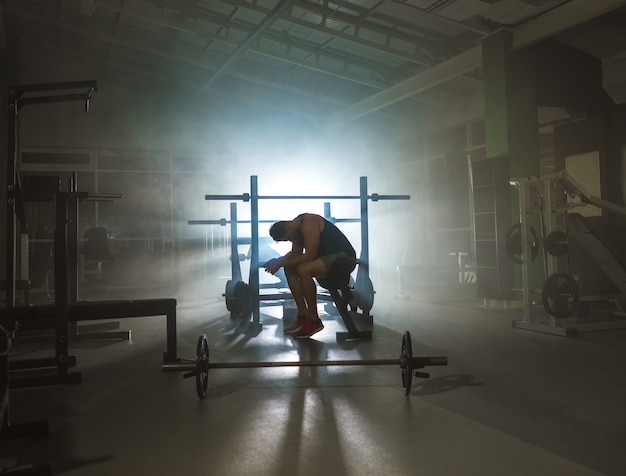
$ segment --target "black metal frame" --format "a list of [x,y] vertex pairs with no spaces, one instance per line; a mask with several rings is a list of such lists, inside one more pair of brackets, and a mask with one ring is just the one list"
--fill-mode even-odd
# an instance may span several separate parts
[[[0,323],[11,323],[14,327],[18,320],[20,329],[53,329],[55,350],[54,357],[49,359],[25,360],[11,365],[11,370],[22,370],[45,367],[56,367],[56,375],[19,379],[11,379],[11,386],[16,388],[42,385],[69,384],[81,383],[81,373],[68,371],[75,363],[75,357],[69,355],[69,341],[82,335],[77,332],[77,322],[108,319],[161,315],[167,315],[167,350],[164,356],[164,361],[176,361],[176,299],[160,299],[129,301],[109,301],[77,302],[77,245],[76,218],[78,201],[90,197],[86,192],[54,192],[55,229],[54,234],[55,285],[55,303],[50,305],[0,308]],[[86,336],[113,339],[130,339],[131,330],[115,332],[87,333]]]
[[[17,213],[23,226],[25,220],[21,192],[20,180],[17,168],[18,114],[23,106],[31,104],[84,100],[86,109],[88,109],[90,99],[97,86],[96,81],[81,81],[82,82],[40,84],[15,86],[8,87],[7,100],[8,113],[7,118],[7,154],[6,158],[7,174],[6,206],[5,243],[5,302],[8,307],[2,310],[14,308],[16,291],[16,257]],[[0,350],[0,440],[7,440],[25,437],[43,437],[48,435],[48,420],[42,420],[20,425],[11,425],[9,419],[9,362],[8,355],[10,344],[10,337],[4,326],[9,323],[2,319],[2,329],[6,336],[1,337],[3,343]],[[87,92],[79,94],[44,95],[40,93],[63,90],[87,88]],[[51,474],[50,465],[21,472],[23,474]],[[59,363],[62,369],[66,369],[66,363]],[[28,93],[32,93],[36,96],[25,97]],[[13,330],[17,324],[13,322]]]
[[[20,329],[30,327],[54,330],[55,354],[53,358],[12,363],[12,370],[38,368],[44,365],[56,368],[56,374],[45,378],[22,379],[11,387],[67,383],[79,383],[81,379],[80,373],[69,373],[69,367],[75,364],[75,358],[69,355],[69,339],[80,336],[76,325],[78,321],[161,315],[167,315],[167,349],[164,355],[164,362],[177,362],[176,349],[176,299],[168,299],[77,303],[78,203],[85,199],[106,200],[122,197],[117,195],[91,194],[76,191],[76,173],[71,180],[69,192],[53,192],[51,196],[55,218],[54,245],[55,280],[55,304],[51,305],[15,307],[16,275],[16,241],[18,217],[24,227],[23,197],[17,166],[17,119],[19,110],[25,105],[80,100],[85,101],[85,110],[88,110],[91,96],[97,89],[97,81],[80,81],[78,82],[35,84],[10,87],[8,91],[9,102],[7,176],[6,275],[6,308],[0,308],[0,323],[15,326],[19,320]],[[130,331],[96,333],[99,338],[130,338]],[[58,94],[46,95],[47,92],[86,89],[85,93]],[[83,335],[95,336],[91,333]]]
[[[49,432],[49,423],[47,419],[36,420],[27,423],[15,424],[11,423],[10,418],[9,395],[9,371],[8,354],[10,347],[10,333],[3,325],[0,331],[3,335],[0,336],[0,440],[0,444],[3,443],[25,438],[44,438],[48,436]],[[10,474],[49,475],[53,473],[49,464],[18,471]]]
[[[18,142],[18,113],[26,105],[73,101],[85,101],[85,110],[88,111],[91,98],[93,94],[97,89],[97,82],[93,80],[85,81],[20,85],[9,86],[7,94],[8,98],[7,103],[8,110],[7,119],[7,193],[6,200],[7,212],[5,257],[6,275],[6,306],[15,306],[16,282],[16,251],[17,218],[19,214],[24,227],[24,216],[22,202],[21,187],[17,164]],[[67,94],[45,94],[62,91],[73,90],[86,89],[87,92]]]

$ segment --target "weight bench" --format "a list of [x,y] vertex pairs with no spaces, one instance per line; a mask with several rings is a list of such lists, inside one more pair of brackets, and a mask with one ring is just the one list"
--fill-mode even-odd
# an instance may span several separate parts
[[[177,356],[176,329],[176,312],[177,300],[172,298],[119,301],[97,301],[73,303],[68,305],[66,315],[67,323],[90,320],[97,320],[166,315],[166,350],[163,358],[165,362],[176,362],[180,360]],[[0,308],[0,323],[6,325],[20,323],[20,327],[36,328],[43,329],[58,328],[62,312],[58,306],[53,304],[23,307],[14,307]],[[40,377],[36,380],[24,379],[19,379],[12,382],[11,388],[22,388],[46,384],[69,383],[80,383],[81,378],[79,373],[66,373],[65,368],[70,365],[74,365],[75,359],[67,354],[67,339],[62,342],[62,349],[58,348],[60,344],[57,342],[57,354],[61,351],[64,357],[63,370],[57,375],[50,378]],[[54,366],[58,364],[59,354],[53,358],[11,362],[10,370],[20,370]]]
[[368,310],[359,313],[355,297],[350,285],[350,274],[358,263],[357,259],[346,257],[344,258],[338,258],[333,264],[326,279],[317,279],[319,285],[329,292],[329,296],[322,294],[317,296],[323,300],[332,301],[335,305],[345,325],[347,332],[336,332],[337,341],[342,342],[351,339],[371,339],[372,333],[373,316],[369,314]]

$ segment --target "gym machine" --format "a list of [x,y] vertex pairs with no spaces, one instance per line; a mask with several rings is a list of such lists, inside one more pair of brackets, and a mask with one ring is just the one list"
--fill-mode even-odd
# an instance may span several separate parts
[[[368,271],[369,255],[369,242],[368,201],[376,202],[382,200],[410,200],[410,195],[390,195],[368,194],[367,177],[360,177],[360,195],[340,195],[320,196],[308,195],[292,196],[258,195],[258,176],[250,176],[250,192],[239,195],[206,195],[205,200],[221,200],[250,202],[251,220],[241,221],[237,220],[237,203],[230,202],[230,220],[189,220],[188,225],[230,225],[231,245],[231,279],[227,282],[224,295],[227,308],[231,313],[231,317],[241,317],[248,319],[252,313],[252,325],[261,330],[260,311],[261,302],[265,305],[278,301],[284,303],[288,293],[262,294],[260,290],[274,285],[261,285],[259,281],[259,269],[265,263],[260,258],[259,223],[272,223],[278,220],[259,220],[259,200],[360,200],[360,218],[332,218],[329,201],[324,203],[324,217],[334,223],[360,223],[361,239],[361,254],[357,261],[358,267],[352,292],[354,305],[350,310],[343,302],[346,288],[342,283],[350,278],[346,276],[340,276],[337,282],[329,280],[327,289],[318,294],[318,300],[335,303],[348,332],[337,332],[337,340],[371,338],[372,317],[369,313],[373,305],[374,291]],[[250,270],[248,284],[242,280],[238,245],[250,243]],[[237,224],[250,224],[251,238],[237,238]],[[345,288],[342,294],[340,287]],[[361,321],[360,327],[356,322]]]
[[[18,225],[26,226],[24,206],[25,193],[22,189],[17,163],[17,115],[24,105],[80,100],[85,102],[85,110],[89,109],[90,100],[97,87],[96,81],[75,82],[13,86],[8,89],[9,115],[7,169],[7,217],[5,261],[6,269],[6,307],[0,307],[0,324],[12,334],[21,329],[53,329],[55,354],[47,359],[12,361],[7,363],[10,372],[52,367],[56,372],[52,375],[42,375],[24,378],[11,378],[11,388],[19,388],[44,385],[81,383],[80,373],[69,373],[69,368],[75,364],[75,358],[69,354],[69,341],[78,336],[76,325],[78,321],[106,320],[126,317],[167,316],[167,349],[164,355],[164,362],[174,362],[179,360],[176,354],[176,299],[161,299],[126,301],[78,302],[77,293],[78,203],[85,200],[109,200],[122,197],[118,195],[93,194],[77,191],[75,173],[70,182],[69,191],[65,192],[58,190],[46,194],[46,199],[53,200],[54,220],[54,242],[55,304],[18,307],[15,299],[16,283],[22,280],[17,271],[17,243]],[[98,338],[130,338],[130,331],[99,333]]]
[[[50,329],[54,330],[55,355],[51,358],[28,360],[16,360],[9,363],[9,369],[14,372],[52,367],[57,371],[52,375],[38,375],[34,377],[11,378],[11,388],[20,388],[45,385],[81,383],[80,373],[68,371],[76,362],[75,356],[69,355],[69,342],[76,337],[93,337],[108,339],[130,339],[131,331],[78,333],[77,322],[82,321],[108,320],[123,317],[136,317],[166,315],[167,321],[167,350],[164,355],[164,361],[176,361],[176,299],[153,299],[122,301],[101,301],[79,302],[77,298],[77,240],[76,227],[78,202],[82,200],[119,198],[119,196],[96,194],[90,194],[86,192],[54,192],[54,203],[55,226],[54,233],[55,286],[54,290],[55,304],[20,307],[16,306],[0,308],[0,324],[11,329],[14,335],[17,331]],[[29,340],[25,336],[17,337],[12,340]]]
[[[15,309],[16,301],[16,290],[21,288],[28,303],[29,284],[27,280],[18,279],[16,262],[18,227],[18,219],[24,227],[25,217],[21,193],[21,185],[17,167],[18,136],[18,112],[26,105],[80,100],[85,102],[85,110],[88,110],[91,96],[97,89],[97,83],[93,81],[13,86],[8,88],[7,95],[8,113],[7,118],[6,185],[6,215],[4,249],[5,280],[4,287],[6,309]],[[16,325],[15,321],[8,320],[1,316],[0,325],[3,334],[0,352],[0,439],[7,440],[24,437],[48,437],[48,424],[45,420],[15,427],[9,423],[9,354]],[[33,470],[31,474],[51,474],[51,467],[46,467]],[[7,329],[13,326],[13,332]]]
[[97,81],[86,81],[22,85],[8,87],[7,144],[6,166],[7,164],[6,211],[7,220],[6,230],[5,265],[6,269],[5,302],[6,306],[15,306],[15,300],[16,286],[18,281],[16,265],[18,222],[24,227],[26,221],[22,198],[21,178],[18,172],[17,160],[18,152],[18,115],[22,108],[27,105],[74,101],[83,101],[85,105],[85,111],[88,111],[93,93],[97,91]]
[[[9,366],[8,355],[11,348],[13,338],[13,334],[0,325],[0,442],[0,447],[6,443],[21,440],[25,438],[32,439],[38,439],[47,438],[49,433],[49,423],[47,419],[36,420],[25,423],[16,424],[11,422],[9,404]],[[52,468],[50,464],[42,464],[38,465],[30,465],[28,468],[11,471],[7,468],[0,468],[0,473],[5,473],[5,469],[9,470],[10,474],[36,475],[47,476],[52,474]]]
[[400,357],[395,359],[353,360],[303,361],[236,362],[210,363],[210,351],[207,336],[203,334],[198,339],[195,361],[190,361],[173,364],[162,364],[162,371],[185,371],[183,378],[195,377],[197,394],[200,400],[206,398],[208,383],[208,376],[210,369],[274,368],[279,367],[312,367],[398,365],[401,370],[402,384],[405,395],[410,393],[412,382],[412,377],[429,378],[429,374],[418,370],[428,366],[445,366],[449,363],[446,356],[413,357],[411,336],[409,331],[405,331],[402,339]]
[[[522,266],[522,284],[524,311],[523,319],[513,321],[513,327],[564,336],[575,336],[580,331],[606,330],[626,327],[626,315],[622,309],[621,301],[626,301],[626,267],[618,255],[600,236],[593,232],[593,228],[583,216],[575,211],[577,207],[592,205],[621,216],[626,216],[626,208],[592,195],[565,170],[550,175],[512,179],[510,183],[518,189],[520,208],[520,222],[511,228],[505,238],[505,250],[514,261]],[[559,257],[566,257],[569,269],[569,243],[574,239],[602,270],[622,295],[610,300],[618,308],[611,319],[597,319],[572,317],[576,311],[587,306],[581,302],[580,290],[581,281],[569,272],[559,270]],[[538,256],[540,247],[543,246],[544,272],[545,280],[541,289],[536,291],[533,283],[531,262]],[[531,220],[538,214],[542,230],[539,234],[532,226]],[[535,304],[540,301],[548,316],[538,313]]]

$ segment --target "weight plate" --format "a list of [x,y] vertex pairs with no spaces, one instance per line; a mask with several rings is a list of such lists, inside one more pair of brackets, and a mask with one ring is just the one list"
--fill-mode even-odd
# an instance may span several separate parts
[[568,249],[568,243],[566,235],[563,231],[558,231],[558,230],[550,233],[545,237],[543,245],[545,250],[552,256],[561,256],[567,253]]
[[546,312],[555,317],[560,318],[565,318],[571,316],[577,308],[580,299],[578,285],[574,278],[568,274],[562,273],[555,273],[546,280],[542,288],[542,303]]
[[209,362],[209,349],[207,335],[201,335],[197,343],[196,362],[195,366],[196,384],[197,395],[202,401],[206,396],[208,384]]
[[[506,234],[504,243],[506,254],[515,262],[519,264],[523,264],[523,255],[521,223],[517,223],[510,228]],[[539,242],[536,231],[531,227],[529,227],[532,236],[531,249],[531,260],[537,256],[539,248]]]
[[411,337],[409,331],[406,331],[402,340],[400,363],[402,371],[402,384],[406,396],[410,393],[413,374],[413,358]]
[[354,292],[353,292],[356,303],[359,308],[366,312],[368,312],[372,309],[374,301],[374,296],[375,292],[373,286],[373,284],[369,276],[364,277],[358,274],[357,277]]
[[228,280],[226,285],[225,298],[227,310],[229,310],[232,318],[247,318],[253,306],[254,302],[253,293],[251,287],[246,283],[242,281],[238,281]]
[[226,307],[228,311],[232,311],[233,300],[235,293],[235,281],[229,279],[226,283],[224,297],[225,295],[225,301]]

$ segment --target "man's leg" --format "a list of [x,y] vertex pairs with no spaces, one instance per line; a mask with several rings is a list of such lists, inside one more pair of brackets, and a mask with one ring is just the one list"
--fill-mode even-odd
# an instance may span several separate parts
[[325,268],[323,263],[319,258],[314,261],[302,264],[298,268],[298,275],[300,279],[300,283],[308,311],[305,322],[300,331],[295,334],[295,338],[307,338],[322,330],[324,326],[319,318],[317,308],[317,287],[312,277],[325,274]]
[[283,331],[286,334],[294,334],[300,331],[306,322],[307,307],[300,279],[297,273],[296,267],[292,266],[284,269],[288,285],[297,308],[298,315],[294,321],[287,327],[284,326]]
[[289,266],[284,269],[287,280],[288,285],[298,310],[298,316],[307,316],[307,304],[305,300],[305,296],[300,278],[297,273],[297,270],[295,266]]
[[319,258],[310,262],[305,263],[298,266],[298,274],[302,291],[307,307],[307,319],[314,321],[318,321],[319,319],[317,308],[317,288],[314,280],[314,276],[322,278],[325,276],[325,267],[323,263]]

